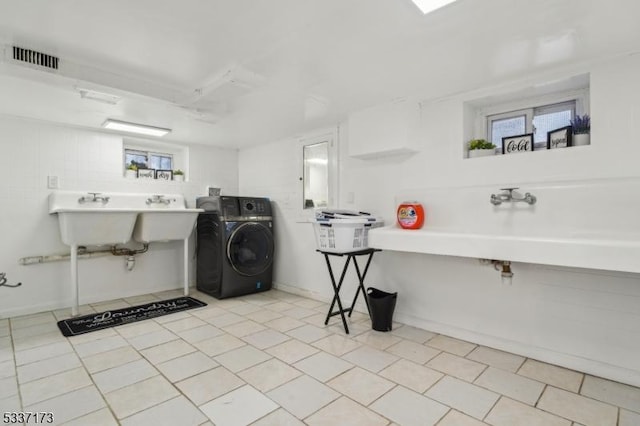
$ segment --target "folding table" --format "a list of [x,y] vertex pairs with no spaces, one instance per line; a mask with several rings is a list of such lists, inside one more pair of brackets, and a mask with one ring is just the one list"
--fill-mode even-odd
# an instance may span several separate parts
[[[327,325],[330,317],[340,314],[345,331],[349,335],[349,331],[345,316],[346,312],[350,318],[361,290],[369,313],[370,315],[370,310],[364,286],[364,281],[374,253],[380,251],[380,249],[367,248],[369,249],[346,252],[339,252],[339,253],[320,250],[316,250],[324,255],[328,269],[334,293],[333,299],[325,320],[325,325]],[[356,293],[350,308],[344,310],[339,294],[347,271],[352,259],[355,268],[359,283]],[[342,257],[347,256],[346,260],[344,264],[340,278],[337,284],[335,278],[329,256],[333,256]],[[357,256],[368,256],[365,267],[362,273],[357,261]],[[336,302],[338,306],[338,310],[334,312],[333,310]]]

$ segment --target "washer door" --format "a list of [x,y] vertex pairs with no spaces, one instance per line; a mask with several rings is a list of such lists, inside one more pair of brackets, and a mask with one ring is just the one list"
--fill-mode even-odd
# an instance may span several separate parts
[[274,244],[271,230],[265,224],[256,222],[244,222],[234,229],[228,239],[227,246],[227,257],[233,269],[238,273],[245,276],[253,276],[261,273],[270,267],[273,261],[274,248]]

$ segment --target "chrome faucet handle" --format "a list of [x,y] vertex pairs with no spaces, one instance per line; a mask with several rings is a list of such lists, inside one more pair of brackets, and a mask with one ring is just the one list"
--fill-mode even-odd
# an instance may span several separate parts
[[496,206],[501,204],[502,202],[501,198],[497,195],[495,194],[491,194],[490,201],[492,204]]
[[506,188],[502,188],[499,190],[504,191],[509,191],[507,192],[511,193],[515,190],[519,189],[519,187],[508,187]]

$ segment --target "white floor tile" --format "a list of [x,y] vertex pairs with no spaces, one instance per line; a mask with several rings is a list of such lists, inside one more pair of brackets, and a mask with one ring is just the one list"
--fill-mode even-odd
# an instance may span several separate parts
[[273,389],[300,376],[301,372],[277,359],[270,359],[270,360],[247,369],[237,375],[263,393]]
[[240,378],[223,367],[216,368],[194,376],[179,382],[175,384],[193,403],[199,406],[205,403],[223,395],[246,384]]
[[311,343],[319,340],[331,335],[332,333],[326,329],[311,325],[308,324],[301,327],[288,331],[286,334],[297,339],[306,343]]
[[635,426],[640,425],[640,413],[634,412],[629,411],[621,408],[619,419],[619,426]]
[[447,414],[438,424],[438,426],[485,426],[486,424],[467,415],[459,412],[455,410],[450,410]]
[[313,426],[338,425],[363,426],[383,426],[389,424],[387,420],[374,412],[356,403],[345,397],[341,397],[307,418],[304,423]]
[[291,414],[285,410],[281,408],[279,408],[252,424],[252,426],[304,426],[304,423]]
[[88,386],[92,384],[90,377],[82,367],[71,370],[26,383],[21,385],[20,389],[23,405],[28,406],[47,399]]
[[10,326],[13,331],[23,328],[41,324],[50,323],[55,323],[56,319],[52,312],[42,312],[44,313],[39,313],[16,317],[10,319]]
[[436,356],[442,352],[438,350],[412,341],[402,340],[389,348],[386,351],[401,357],[419,364],[423,364],[434,358]]
[[578,392],[584,375],[581,373],[553,365],[529,359],[527,359],[517,373],[521,375],[553,386],[573,392]]
[[89,373],[94,373],[119,366],[142,358],[136,350],[129,346],[126,346],[109,351],[103,352],[84,358],[82,361]]
[[406,325],[402,325],[404,326],[396,328],[391,331],[393,335],[409,340],[422,344],[426,342],[436,336],[437,334],[429,331]]
[[0,413],[9,412],[19,412],[23,411],[19,396],[17,393],[13,395],[6,397],[0,397]]
[[196,352],[176,358],[157,365],[157,368],[172,382],[176,382],[203,372],[215,368],[219,364],[201,352]]
[[170,322],[163,323],[163,327],[164,327],[175,333],[179,333],[179,332],[203,326],[208,324],[206,322],[196,317],[190,316],[185,318]]
[[177,425],[184,426],[197,426],[206,421],[207,419],[200,410],[196,407],[183,396],[179,396],[126,418],[121,421],[121,426],[134,426],[143,425],[164,426],[162,425],[171,426]]
[[15,376],[11,376],[0,380],[0,399],[8,398],[18,394],[18,386],[17,381]]
[[159,374],[159,373],[146,359],[140,359],[129,363],[93,374],[93,380],[101,392],[104,394],[147,379]]
[[272,356],[251,346],[247,345],[225,353],[214,358],[218,362],[234,373],[245,369],[265,361]]
[[169,342],[148,348],[140,351],[141,354],[154,365],[191,353],[198,350],[183,340],[174,340]]
[[448,353],[444,352],[434,358],[426,364],[429,367],[449,375],[472,383],[484,370],[488,366]]
[[70,353],[20,366],[17,369],[19,383],[25,383],[52,375],[62,372],[77,368],[83,366],[75,353]]
[[[8,377],[15,376],[16,374],[16,367],[14,362],[11,358],[11,360],[7,360],[2,362],[0,362],[0,379],[2,379]],[[21,380],[22,383],[25,380]]]
[[149,333],[156,332],[163,330],[162,326],[154,321],[141,321],[130,324],[117,327],[115,327],[114,330],[123,337],[127,339],[131,339],[135,337],[141,336]]
[[15,361],[18,366],[54,357],[74,351],[72,347],[67,341],[63,341],[59,342],[21,351],[15,353]]
[[211,338],[219,336],[225,334],[224,331],[209,324],[204,325],[199,327],[188,329],[183,331],[177,332],[178,336],[179,336],[186,341],[192,344]]
[[162,330],[149,333],[142,335],[129,339],[128,338],[129,342],[135,349],[140,350],[178,339],[178,336],[168,330],[162,329]]
[[95,426],[118,426],[118,423],[115,419],[111,412],[108,408],[103,408],[83,416],[79,417],[64,424],[64,426],[88,426],[86,425]]
[[246,315],[246,319],[247,318],[258,323],[266,325],[265,323],[283,317],[283,315],[279,313],[266,309],[260,309],[259,311],[251,313]]
[[266,327],[253,321],[247,320],[241,322],[235,323],[221,328],[226,332],[240,338],[266,329]]
[[299,327],[305,325],[305,323],[299,320],[284,316],[279,317],[279,318],[264,322],[263,324],[268,327],[281,332],[286,332]]
[[447,412],[449,408],[424,396],[400,386],[398,386],[373,403],[369,408],[398,424],[404,426],[426,426],[435,425]]
[[219,336],[194,343],[194,346],[204,353],[212,357],[241,347],[246,345],[247,343],[238,338],[225,333],[224,335]]
[[378,331],[370,330],[355,337],[355,341],[356,340],[369,346],[382,350],[384,350],[393,345],[401,341],[401,338],[388,332],[380,332]]
[[324,352],[319,352],[300,361],[294,364],[294,367],[302,371],[320,381],[325,382],[352,368],[353,364],[350,363],[332,355]]
[[483,419],[501,395],[495,393],[452,377],[447,376],[442,379],[427,391],[425,395],[440,402],[478,419]]
[[128,346],[128,342],[123,337],[116,335],[97,340],[80,343],[78,344],[74,343],[75,350],[80,357],[83,358],[100,353],[105,352],[122,347]]
[[475,344],[450,337],[442,335],[438,335],[428,341],[425,345],[456,355],[461,356],[465,356],[469,354],[472,350],[476,348]]
[[401,358],[400,360],[381,371],[379,375],[404,386],[419,393],[423,393],[432,386],[444,376],[444,374],[423,366]]
[[285,342],[270,348],[265,351],[287,363],[292,364],[300,360],[319,352],[319,349],[313,347],[307,344],[294,339]]
[[215,326],[216,327],[221,328],[237,323],[242,322],[246,320],[243,316],[239,315],[230,312],[220,316],[215,316],[205,319],[205,321]]
[[312,345],[324,351],[332,354],[339,357],[351,351],[356,349],[361,346],[361,344],[351,339],[347,338],[337,335],[333,334],[315,342],[314,341]]
[[486,417],[486,421],[490,424],[496,426],[571,426],[571,421],[561,418],[547,412],[507,398],[502,397]]
[[520,356],[501,351],[483,346],[479,346],[466,356],[469,359],[497,368],[508,371],[513,373],[517,372],[524,362],[525,358]]
[[70,420],[79,418],[102,408],[106,405],[103,398],[97,389],[93,386],[89,386],[31,405],[25,406],[25,411],[38,412],[49,412],[54,413],[55,424],[60,424]]
[[507,371],[491,367],[489,367],[473,382],[477,385],[509,397],[532,406],[535,405],[543,391],[545,386],[544,384]]
[[216,426],[242,426],[247,425],[277,409],[278,405],[250,386],[246,385],[242,387],[203,405],[200,408]]
[[545,390],[537,405],[538,408],[557,415],[588,426],[615,426],[617,422],[618,410],[616,407],[588,398],[563,390],[548,386]]
[[604,402],[634,411],[640,413],[640,389],[635,387],[611,381],[588,375],[586,375],[580,393],[585,396]]
[[342,359],[350,362],[372,372],[378,372],[398,360],[399,358],[392,354],[367,346],[363,346],[343,355]]
[[266,329],[267,330],[260,331],[256,333],[245,336],[243,340],[249,343],[255,347],[259,349],[265,349],[274,346],[290,339],[290,337],[277,331]]
[[300,419],[303,419],[336,399],[340,396],[337,392],[308,376],[304,375],[271,391],[266,394],[269,398],[275,401],[288,411]]
[[284,315],[297,319],[302,319],[306,317],[308,317],[317,313],[315,310],[307,308],[297,306],[293,308],[288,310],[281,311]]
[[180,394],[163,376],[156,376],[154,377],[106,394],[105,397],[117,418],[122,419],[143,410],[175,397]]
[[366,406],[393,388],[395,384],[377,375],[357,367],[356,367],[326,383],[335,390]]

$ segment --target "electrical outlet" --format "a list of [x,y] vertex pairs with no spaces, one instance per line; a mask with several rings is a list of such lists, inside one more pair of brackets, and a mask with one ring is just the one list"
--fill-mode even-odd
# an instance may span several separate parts
[[59,180],[58,176],[47,176],[47,185],[48,189],[58,189],[59,187]]

